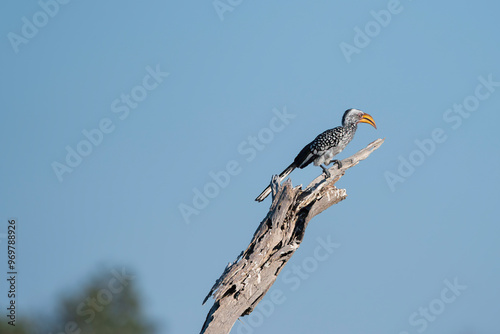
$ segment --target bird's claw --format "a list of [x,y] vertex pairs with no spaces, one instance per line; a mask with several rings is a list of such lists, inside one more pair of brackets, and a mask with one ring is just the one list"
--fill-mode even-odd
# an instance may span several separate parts
[[323,171],[325,175],[325,179],[326,179],[331,177],[331,174],[327,168],[322,165],[320,165],[323,170]]
[[340,169],[342,168],[342,162],[339,160],[332,160],[333,165],[337,164],[339,170]]

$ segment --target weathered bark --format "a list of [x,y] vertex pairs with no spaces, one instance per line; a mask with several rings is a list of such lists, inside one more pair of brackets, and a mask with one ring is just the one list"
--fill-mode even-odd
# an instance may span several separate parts
[[354,166],[366,158],[383,143],[385,139],[378,139],[349,158],[342,160],[342,168],[337,169],[336,165],[330,168],[331,177],[326,180],[323,174],[313,180],[303,191],[300,186],[293,188],[290,179],[280,185],[278,175],[272,178],[273,199],[269,212],[257,229],[247,249],[241,253],[233,263],[228,264],[220,278],[216,281],[203,303],[213,294],[215,301],[208,314],[200,334],[228,334],[236,321],[241,316],[250,314],[270,288],[287,262],[298,248],[303,239],[306,227],[311,219],[329,207],[347,198],[346,189],[338,189],[333,185],[344,175],[346,170]]

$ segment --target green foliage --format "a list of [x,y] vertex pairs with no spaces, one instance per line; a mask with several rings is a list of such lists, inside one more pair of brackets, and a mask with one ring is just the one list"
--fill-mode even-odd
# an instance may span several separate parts
[[3,334],[32,334],[33,332],[33,327],[24,321],[20,321],[16,319],[16,324],[15,326],[9,325],[7,324],[6,320],[2,319],[0,323],[0,333]]
[[155,332],[153,326],[142,314],[139,295],[135,289],[133,279],[117,279],[116,275],[119,272],[115,270],[108,273],[103,273],[95,278],[77,294],[65,298],[61,301],[60,316],[53,334],[65,333],[78,334],[151,334]]
[[58,305],[57,316],[40,319],[16,319],[16,326],[8,325],[6,320],[0,321],[0,334],[152,334],[156,333],[156,329],[143,313],[140,297],[135,286],[135,278],[123,269],[105,271],[97,275],[84,286],[75,286],[73,292],[61,298]]

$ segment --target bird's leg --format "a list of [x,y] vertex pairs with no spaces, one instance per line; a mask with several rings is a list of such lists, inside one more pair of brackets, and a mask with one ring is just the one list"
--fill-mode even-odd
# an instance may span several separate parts
[[342,164],[340,160],[333,160],[329,163],[333,163],[333,165],[337,164],[338,165],[338,169],[342,168]]
[[329,171],[326,167],[321,164],[320,167],[322,168],[325,175],[325,178],[327,178],[331,177],[331,175]]

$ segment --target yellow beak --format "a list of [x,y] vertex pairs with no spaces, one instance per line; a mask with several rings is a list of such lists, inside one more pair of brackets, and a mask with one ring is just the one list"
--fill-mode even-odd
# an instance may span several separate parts
[[377,129],[377,127],[374,120],[372,116],[366,113],[364,113],[364,114],[359,122],[360,123],[367,123],[371,125],[376,129]]

